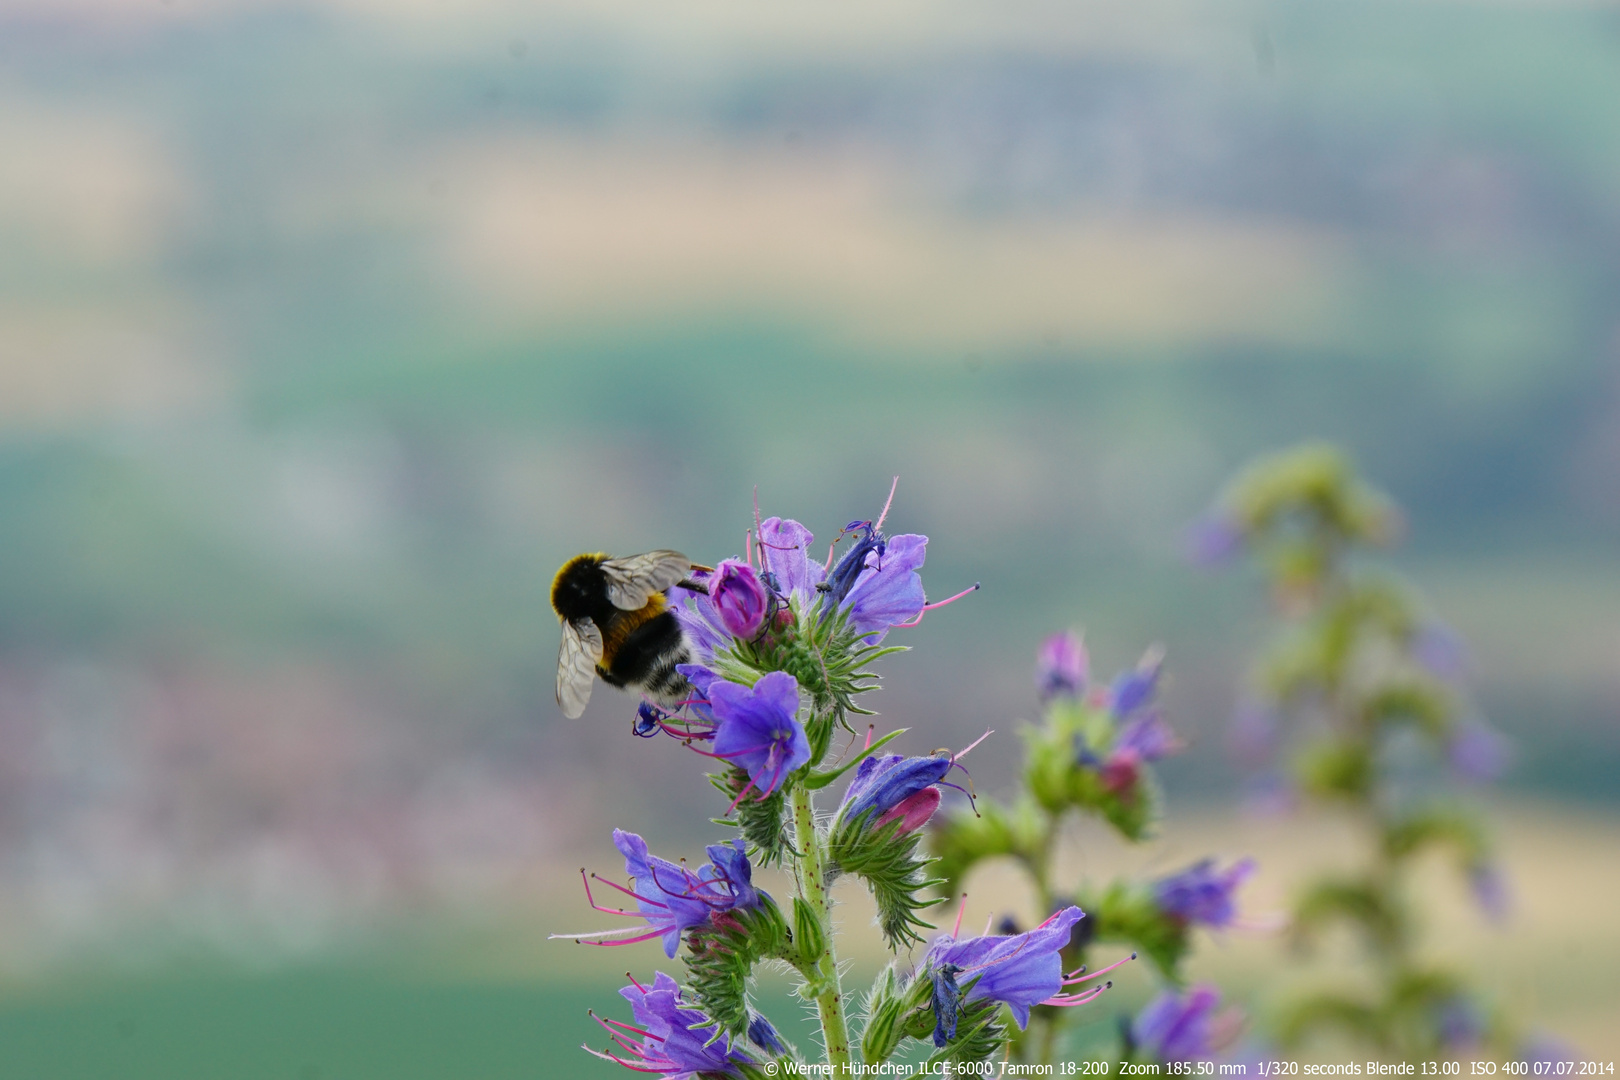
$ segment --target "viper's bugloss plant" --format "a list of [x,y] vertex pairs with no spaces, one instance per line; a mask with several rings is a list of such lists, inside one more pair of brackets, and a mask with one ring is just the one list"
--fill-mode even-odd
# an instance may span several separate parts
[[[1211,565],[1248,553],[1266,573],[1280,626],[1253,666],[1247,698],[1236,714],[1232,741],[1241,759],[1261,772],[1267,792],[1338,811],[1364,835],[1369,857],[1305,884],[1292,906],[1291,935],[1307,948],[1335,925],[1354,927],[1373,961],[1371,985],[1358,993],[1337,988],[1296,996],[1279,1007],[1278,1038],[1289,1047],[1332,1029],[1380,1053],[1410,1061],[1456,1049],[1461,1030],[1479,1045],[1510,1053],[1516,1040],[1507,1023],[1455,974],[1429,959],[1409,878],[1415,858],[1434,850],[1449,852],[1487,912],[1500,917],[1508,901],[1485,830],[1437,774],[1448,768],[1461,780],[1478,783],[1498,775],[1507,763],[1507,743],[1471,712],[1464,685],[1467,664],[1461,644],[1412,587],[1367,561],[1366,552],[1391,544],[1401,530],[1401,518],[1392,501],[1359,478],[1346,458],[1330,446],[1309,445],[1257,461],[1237,477],[1194,533],[1193,557]],[[1414,746],[1427,760],[1411,761]]]
[[[595,1054],[639,1072],[667,1077],[763,1077],[804,1058],[752,1001],[753,974],[762,963],[785,965],[799,975],[798,996],[816,1007],[825,1062],[840,1076],[857,1060],[877,1067],[911,1044],[933,1064],[966,1065],[1026,1050],[1038,1025],[1050,1053],[1058,1016],[1094,1000],[1112,984],[1096,981],[1137,954],[1099,971],[1087,971],[1082,960],[1091,940],[1137,941],[1172,980],[1192,924],[1219,925],[1230,920],[1231,892],[1248,868],[1217,871],[1203,863],[1175,880],[1098,893],[1096,901],[1057,902],[1049,868],[1057,820],[1072,809],[1099,814],[1133,839],[1147,835],[1160,804],[1151,764],[1180,746],[1155,704],[1162,662],[1156,652],[1107,687],[1089,689],[1085,650],[1077,637],[1059,637],[1043,646],[1038,691],[1049,702],[1047,723],[1029,731],[1028,795],[1009,810],[991,802],[980,813],[962,757],[974,747],[909,757],[885,749],[904,729],[859,743],[849,721],[878,683],[874,662],[904,650],[890,635],[973,590],[929,604],[921,577],[928,537],[885,534],[881,516],[848,522],[821,561],[813,555],[811,530],[787,518],[756,519],[744,556],[694,571],[666,592],[692,661],[680,666],[693,694],[673,712],[644,701],[633,730],[646,738],[663,733],[716,762],[717,822],[735,831],[697,869],[650,854],[640,835],[614,830],[628,880],[622,885],[583,871],[586,900],[598,912],[636,920],[622,928],[554,936],[603,947],[657,938],[686,968],[682,982],[662,972],[624,989],[634,1022],[599,1017],[610,1042]],[[1017,853],[1033,868],[1048,919],[1025,933],[1012,926],[977,937],[938,933],[931,916],[976,859],[996,853]],[[878,927],[895,956],[866,994],[853,1038],[828,891],[840,875],[859,879],[875,900]],[[795,893],[783,905],[753,882],[756,867],[777,865],[790,871]],[[848,779],[832,813],[817,815],[816,792]],[[963,806],[940,825],[941,800],[952,791]],[[617,892],[627,902],[612,907],[593,880]]]

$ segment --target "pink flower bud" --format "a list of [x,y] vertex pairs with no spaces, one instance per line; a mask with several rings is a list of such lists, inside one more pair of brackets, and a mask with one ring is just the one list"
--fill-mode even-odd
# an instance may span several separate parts
[[900,822],[896,836],[905,835],[919,828],[929,820],[940,804],[941,796],[938,787],[928,786],[905,798],[877,820],[872,827],[880,828],[895,820]]
[[747,640],[753,638],[762,627],[770,605],[770,595],[751,566],[736,560],[725,560],[718,565],[709,581],[710,600],[726,630],[736,637]]

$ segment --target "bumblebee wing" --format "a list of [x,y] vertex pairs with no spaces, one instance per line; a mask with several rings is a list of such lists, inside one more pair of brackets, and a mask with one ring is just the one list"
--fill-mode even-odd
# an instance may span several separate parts
[[692,562],[681,553],[668,550],[658,550],[639,555],[603,561],[601,568],[606,575],[608,598],[613,605],[622,610],[638,610],[646,605],[652,594],[661,592],[685,578],[692,568]]
[[596,673],[595,666],[603,652],[602,634],[589,617],[573,621],[563,621],[556,682],[556,700],[566,717],[573,720],[582,714],[590,698]]

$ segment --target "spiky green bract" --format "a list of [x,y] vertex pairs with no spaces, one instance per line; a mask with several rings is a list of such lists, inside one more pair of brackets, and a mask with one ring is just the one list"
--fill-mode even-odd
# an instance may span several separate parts
[[1162,800],[1151,768],[1142,763],[1126,774],[1110,772],[1099,756],[1106,754],[1118,735],[1118,724],[1107,711],[1075,701],[1059,701],[1049,709],[1043,723],[1024,727],[1023,734],[1027,747],[1025,779],[1028,790],[1044,810],[1058,816],[1072,808],[1098,813],[1130,841],[1149,838],[1157,821]]
[[1014,856],[1029,866],[1039,861],[1045,848],[1046,824],[1037,807],[1026,801],[1009,810],[987,796],[977,799],[978,815],[965,811],[936,814],[928,834],[928,845],[936,860],[932,870],[940,880],[942,894],[949,896],[958,892],[969,871],[981,860],[1007,855]]
[[943,902],[943,897],[926,897],[920,894],[942,883],[939,879],[926,876],[933,859],[918,855],[921,836],[916,832],[901,834],[899,819],[872,829],[870,823],[878,814],[871,809],[850,820],[838,819],[827,841],[830,868],[856,875],[866,882],[878,909],[878,922],[886,942],[893,952],[923,940],[916,930],[934,928],[917,913]]
[[750,860],[756,866],[767,867],[779,864],[792,849],[787,834],[786,793],[799,774],[790,777],[770,795],[760,800],[754,790],[739,799],[739,795],[750,782],[746,770],[734,766],[721,773],[708,774],[709,781],[735,805],[728,817],[711,819],[715,823],[739,828],[748,846]]
[[879,686],[879,676],[867,667],[881,657],[906,650],[906,646],[886,646],[866,644],[865,634],[849,624],[847,612],[841,609],[826,610],[820,597],[805,601],[796,595],[790,601],[791,620],[754,641],[734,641],[729,648],[717,651],[711,667],[725,679],[751,686],[768,671],[784,671],[793,675],[809,698],[812,716],[804,725],[812,750],[812,765],[819,764],[828,750],[834,725],[848,726],[845,719],[848,714],[872,715],[871,711],[854,704],[856,696]]
[[761,893],[759,906],[749,909],[738,909],[714,915],[708,923],[687,931],[687,988],[699,1006],[726,1033],[736,1038],[744,1036],[751,1016],[746,986],[755,966],[764,959],[792,959],[792,934],[777,905],[768,895]]
[[868,1065],[883,1062],[895,1052],[905,1035],[902,1019],[906,1003],[903,986],[891,961],[874,981],[863,1002],[864,1021],[861,1037],[862,1058]]

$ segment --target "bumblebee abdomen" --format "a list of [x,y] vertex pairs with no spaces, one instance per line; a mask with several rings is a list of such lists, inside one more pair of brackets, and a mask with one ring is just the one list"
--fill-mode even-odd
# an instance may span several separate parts
[[657,596],[647,606],[635,612],[626,612],[604,636],[604,648],[598,671],[604,681],[616,687],[635,686],[660,703],[671,704],[685,697],[688,682],[675,670],[677,665],[689,662],[690,654],[679,623],[674,614],[665,609],[662,596]]

